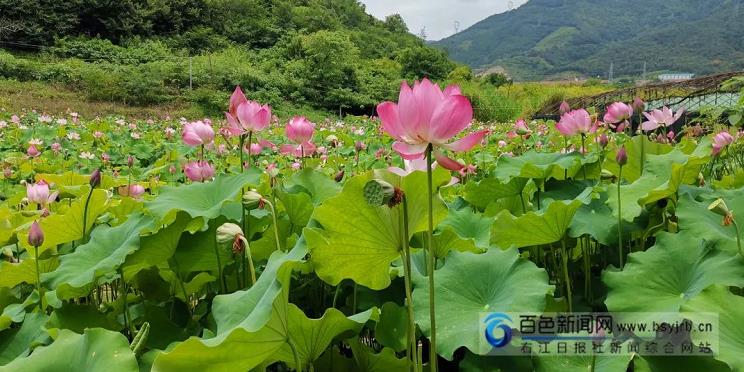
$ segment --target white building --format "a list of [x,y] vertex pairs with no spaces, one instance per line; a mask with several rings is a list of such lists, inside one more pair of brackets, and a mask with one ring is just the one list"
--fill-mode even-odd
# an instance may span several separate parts
[[662,74],[658,76],[659,80],[664,82],[675,81],[679,81],[690,80],[696,75],[692,73],[668,73],[666,74]]

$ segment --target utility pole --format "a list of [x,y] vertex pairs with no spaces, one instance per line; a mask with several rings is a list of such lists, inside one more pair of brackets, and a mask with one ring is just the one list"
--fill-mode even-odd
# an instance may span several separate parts
[[193,57],[189,56],[189,84],[190,90],[193,90],[193,82],[192,65],[192,58]]
[[453,33],[457,34],[459,31],[460,26],[460,22],[459,21],[455,21],[454,24],[454,30],[455,32]]
[[614,62],[611,62],[608,79],[610,83],[612,83],[614,78]]
[[645,81],[646,81],[647,71],[647,63],[645,60],[643,64],[643,69],[642,80]]

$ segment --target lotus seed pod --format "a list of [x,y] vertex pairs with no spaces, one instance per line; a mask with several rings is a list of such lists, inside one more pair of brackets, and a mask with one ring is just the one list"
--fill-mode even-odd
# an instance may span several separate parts
[[719,198],[713,202],[708,206],[708,209],[712,212],[724,217],[728,216],[731,212],[723,199]]
[[242,237],[243,233],[241,227],[233,223],[225,223],[218,228],[216,234],[218,244],[225,244],[234,242],[236,236],[241,235]]
[[262,195],[255,190],[249,190],[243,195],[242,200],[244,206],[248,209],[253,209],[259,206],[263,199]]
[[365,185],[363,190],[365,199],[370,205],[377,206],[385,205],[392,199],[395,194],[395,188],[390,184],[384,181],[377,179],[375,179],[370,181]]

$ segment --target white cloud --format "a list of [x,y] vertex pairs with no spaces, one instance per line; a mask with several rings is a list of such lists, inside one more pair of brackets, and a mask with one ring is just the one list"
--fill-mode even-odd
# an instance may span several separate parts
[[459,22],[460,31],[491,15],[504,12],[510,8],[515,8],[523,4],[528,0],[360,0],[366,6],[368,13],[382,19],[391,14],[401,14],[412,33],[418,34],[422,28],[426,28],[427,40],[438,40],[451,35],[455,32],[455,22]]

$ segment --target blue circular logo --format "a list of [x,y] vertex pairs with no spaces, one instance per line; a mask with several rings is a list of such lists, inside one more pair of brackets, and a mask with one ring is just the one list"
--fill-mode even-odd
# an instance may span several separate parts
[[[490,345],[496,348],[500,348],[508,344],[512,338],[512,329],[510,325],[512,323],[512,319],[508,315],[501,313],[491,313],[483,320],[486,325],[485,336]],[[503,333],[502,337],[497,337],[493,334],[496,329],[500,329]]]

